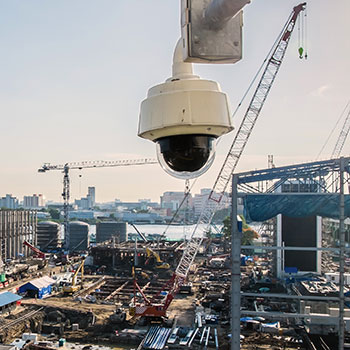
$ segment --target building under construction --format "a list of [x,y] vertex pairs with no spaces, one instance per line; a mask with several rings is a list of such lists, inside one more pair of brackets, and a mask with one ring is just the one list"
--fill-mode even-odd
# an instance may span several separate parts
[[182,246],[181,242],[175,242],[161,241],[156,243],[142,242],[125,241],[119,244],[115,244],[107,242],[105,244],[96,246],[91,248],[91,256],[93,257],[94,265],[101,266],[106,266],[114,270],[125,270],[134,266],[140,268],[149,270],[161,265],[164,261],[171,266],[169,267],[176,267],[182,253]]
[[1,258],[4,262],[9,259],[15,259],[20,256],[24,256],[26,257],[30,255],[27,247],[22,245],[24,241],[29,241],[36,245],[37,216],[35,211],[27,210],[0,210],[0,240]]

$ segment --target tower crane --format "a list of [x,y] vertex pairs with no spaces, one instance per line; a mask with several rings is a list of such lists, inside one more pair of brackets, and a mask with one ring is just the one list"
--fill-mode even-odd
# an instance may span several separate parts
[[[212,218],[224,195],[228,184],[251,134],[255,124],[277,75],[287,49],[289,41],[299,15],[306,8],[306,3],[301,3],[294,8],[275,44],[271,50],[271,54],[246,112],[217,178],[209,196],[205,204],[199,219],[177,267],[171,279],[165,287],[170,290],[163,299],[159,300],[160,295],[156,295],[153,299],[149,299],[145,296],[140,288],[136,286],[143,297],[144,302],[140,304],[134,304],[130,310],[132,315],[139,316],[153,317],[166,316],[167,309],[175,295],[186,279],[191,266],[201,245],[203,238],[203,233],[209,229]],[[212,201],[216,202],[216,206],[215,210],[209,203]],[[197,231],[201,231],[200,235],[195,236]]]
[[64,202],[63,208],[64,210],[64,219],[65,241],[65,247],[67,251],[69,248],[69,219],[68,214],[69,210],[70,188],[69,170],[77,170],[93,168],[103,168],[108,167],[129,166],[138,165],[155,164],[159,163],[155,159],[148,158],[144,159],[127,160],[107,161],[93,161],[71,162],[59,165],[53,165],[49,163],[44,163],[41,168],[38,169],[38,172],[43,173],[53,170],[58,170],[63,172],[63,190],[62,195]]

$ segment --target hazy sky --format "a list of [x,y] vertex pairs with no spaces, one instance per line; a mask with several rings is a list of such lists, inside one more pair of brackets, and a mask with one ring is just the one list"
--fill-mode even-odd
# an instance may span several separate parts
[[[151,86],[161,83],[170,76],[173,50],[180,35],[179,0],[55,0],[0,0],[0,79],[1,151],[0,195],[10,193],[22,199],[23,195],[42,193],[49,199],[61,200],[62,174],[57,171],[41,174],[36,171],[45,162],[56,163],[87,160],[111,160],[155,157],[155,145],[151,142],[137,137],[139,106]],[[310,0],[308,4],[308,61],[298,59],[298,32],[296,28],[282,66],[238,167],[239,171],[267,167],[267,154],[273,154],[276,166],[314,160],[350,97],[349,71],[350,57],[350,0]],[[253,0],[244,11],[244,58],[235,65],[195,65],[193,70],[203,78],[216,80],[229,96],[234,110],[295,5],[300,2],[289,0]],[[85,196],[88,186],[96,186],[96,201],[109,201],[117,198],[127,201],[148,198],[157,201],[164,191],[180,191],[184,189],[184,181],[170,177],[157,165],[71,171],[71,198]],[[199,178],[193,191],[212,186],[233,138],[235,131],[222,138],[218,147],[216,161],[210,170]],[[339,134],[338,129],[321,158],[328,158]],[[247,107],[245,103],[233,123],[237,126]],[[345,144],[343,153],[348,155],[349,143]]]

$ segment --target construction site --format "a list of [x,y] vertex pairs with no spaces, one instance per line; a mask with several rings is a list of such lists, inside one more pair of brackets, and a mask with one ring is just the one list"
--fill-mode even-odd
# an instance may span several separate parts
[[[152,164],[157,162],[151,159],[120,162],[80,162],[61,165],[45,164],[38,172],[63,171],[63,233],[59,224],[49,221],[38,221],[36,210],[0,210],[0,248],[1,252],[0,297],[0,339],[2,349],[51,350],[61,347],[86,350],[111,348],[122,349],[270,349],[279,350],[350,349],[350,225],[347,221],[350,216],[350,195],[345,193],[350,177],[350,158],[340,156],[350,129],[350,109],[330,159],[276,167],[270,155],[268,168],[241,172],[236,171],[237,165],[280,69],[292,34],[299,18],[306,9],[306,2],[293,8],[260,71],[260,79],[224,162],[200,215],[196,227],[188,239],[170,240],[164,234],[153,240],[135,227],[137,234],[128,237],[125,222],[109,220],[98,224],[95,244],[90,244],[89,224],[70,220],[70,170],[77,169]],[[229,222],[221,221],[219,234],[213,235],[212,223],[213,215],[225,206],[230,212]],[[179,206],[185,205],[190,189],[187,181],[183,199]],[[223,203],[223,197],[230,198],[230,203]]]

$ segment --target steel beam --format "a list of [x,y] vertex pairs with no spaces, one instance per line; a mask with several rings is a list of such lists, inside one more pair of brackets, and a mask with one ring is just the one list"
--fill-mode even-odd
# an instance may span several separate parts
[[240,350],[240,307],[241,303],[240,288],[240,277],[241,275],[240,268],[241,258],[240,260],[241,246],[241,234],[238,229],[237,214],[237,188],[238,176],[233,174],[232,181],[232,196],[231,231],[231,302],[231,350]]

